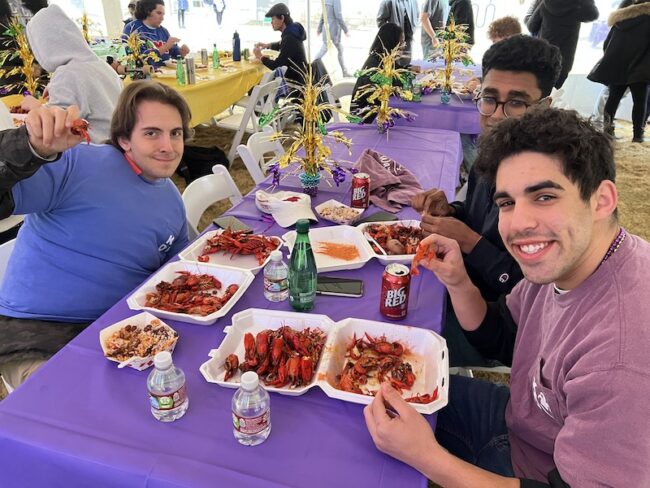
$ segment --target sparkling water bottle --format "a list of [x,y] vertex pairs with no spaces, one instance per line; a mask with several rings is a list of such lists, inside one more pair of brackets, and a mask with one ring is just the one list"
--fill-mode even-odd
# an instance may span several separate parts
[[176,80],[178,85],[182,86],[186,84],[185,71],[183,61],[181,57],[182,56],[178,56],[176,60]]
[[219,54],[216,43],[213,44],[212,59],[212,68],[215,69],[219,69],[220,67],[220,61]]
[[253,370],[241,374],[241,386],[235,393],[232,400],[233,433],[236,439],[243,445],[254,446],[264,442],[269,436],[271,429],[270,406],[270,398],[268,393],[259,383],[258,375]]
[[263,272],[264,278],[264,295],[266,299],[272,302],[278,302],[286,300],[289,296],[288,277],[288,266],[282,261],[282,252],[278,250],[271,251],[270,260],[265,267]]
[[151,412],[156,419],[163,422],[171,422],[180,418],[186,413],[189,405],[185,384],[185,375],[182,370],[173,365],[171,353],[167,351],[163,351],[156,354],[154,358],[154,369],[150,374],[147,381],[151,408]]
[[313,309],[315,300],[317,271],[314,255],[311,246],[308,234],[309,230],[309,220],[305,219],[299,219],[296,224],[296,228],[297,234],[295,243],[292,250],[289,268],[289,293],[291,306],[297,311],[306,312]]

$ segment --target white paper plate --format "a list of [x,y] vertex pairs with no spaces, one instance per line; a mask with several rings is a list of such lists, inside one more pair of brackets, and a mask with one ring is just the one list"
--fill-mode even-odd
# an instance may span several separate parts
[[[231,267],[185,261],[169,262],[151,277],[127,299],[128,306],[133,310],[146,310],[158,317],[199,325],[213,325],[217,319],[227,314],[234,305],[241,297],[254,279],[254,275],[249,271]],[[222,292],[228,285],[236,284],[240,287],[235,294],[228,301],[223,308],[211,314],[204,316],[171,312],[145,306],[147,293],[154,292],[157,284],[162,281],[170,282],[178,276],[177,271],[188,271],[195,274],[209,274],[216,277],[223,285]]]
[[[321,218],[338,224],[346,225],[350,225],[357,221],[365,209],[361,209],[353,208],[343,204],[336,200],[332,199],[315,206],[315,210]],[[342,219],[338,219],[331,217],[327,217],[322,214],[323,210],[330,208],[331,207],[337,208],[341,207],[351,211],[356,215],[349,220]]]
[[[412,261],[415,254],[389,255],[385,255],[380,253],[376,253],[370,245],[372,257],[376,257],[382,264],[386,265],[393,263],[410,264]],[[398,224],[411,227],[420,227],[420,221],[416,220],[403,220],[399,221],[377,222],[370,222],[361,224],[357,227],[361,232],[363,234],[368,226],[375,224],[379,224],[389,226]]]
[[336,377],[343,369],[345,352],[354,334],[360,339],[366,332],[373,337],[385,335],[388,340],[401,342],[410,352],[407,359],[411,364],[417,380],[411,390],[404,390],[402,396],[406,398],[417,395],[430,394],[437,388],[437,399],[427,404],[411,404],[419,413],[430,414],[444,407],[448,401],[449,368],[446,341],[431,330],[395,324],[350,318],[335,323],[325,315],[299,313],[258,309],[248,309],[232,316],[232,326],[225,327],[226,337],[218,348],[209,352],[210,359],[200,366],[200,371],[206,381],[230,388],[239,388],[240,372],[236,373],[228,382],[223,381],[225,373],[224,365],[225,359],[229,354],[235,354],[242,360],[244,356],[243,337],[248,332],[255,334],[266,329],[275,330],[284,325],[300,330],[318,327],[328,335],[321,359],[315,369],[314,379],[310,384],[297,388],[286,388],[264,387],[270,391],[292,396],[301,395],[314,386],[320,387],[329,397],[360,404],[369,404],[374,397],[338,390]]
[[[155,320],[160,322],[161,325],[175,333],[174,329],[150,313],[146,312],[138,314],[111,325],[101,330],[99,337],[101,346],[105,357],[109,360],[114,362],[121,363],[118,359],[107,356],[108,352],[106,344],[111,335],[128,325],[134,325],[141,329]],[[141,371],[153,366],[153,356],[139,357],[134,356],[129,361],[128,367]],[[178,334],[176,340],[165,350],[171,353],[174,349],[178,340]]]
[[[310,229],[309,236],[315,259],[318,272],[322,272],[357,269],[362,267],[367,261],[373,257],[374,253],[363,235],[358,228],[345,225],[336,226],[322,227]],[[331,257],[317,252],[321,242],[330,242],[352,244],[356,246],[359,252],[359,258],[351,261],[347,261]],[[296,238],[296,232],[292,231],[281,236],[291,252]]]
[[[209,352],[210,360],[201,365],[200,370],[206,380],[230,388],[239,388],[241,372],[237,372],[230,381],[223,381],[225,373],[224,363],[227,356],[234,353],[243,361],[245,354],[243,340],[245,334],[249,332],[255,335],[265,329],[276,330],[286,325],[296,330],[303,330],[307,328],[321,328],[327,335],[335,323],[328,316],[316,314],[276,311],[261,309],[248,309],[232,316],[232,326],[225,327],[223,331],[227,334],[218,349],[214,349]],[[300,395],[316,384],[318,375],[314,373],[314,378],[310,384],[295,388],[287,387],[279,388],[264,385],[266,390],[292,396]],[[313,370],[318,371],[318,364]]]
[[[231,255],[221,252],[208,255],[209,259],[208,263],[220,266],[227,266],[250,271],[255,275],[269,262],[270,256],[260,265],[255,255]],[[197,259],[202,253],[208,239],[223,232],[222,228],[218,230],[207,232],[198,238],[187,247],[179,253],[179,258],[183,261],[188,261],[202,263]],[[267,236],[278,244],[277,250],[285,243],[278,237],[272,236]]]

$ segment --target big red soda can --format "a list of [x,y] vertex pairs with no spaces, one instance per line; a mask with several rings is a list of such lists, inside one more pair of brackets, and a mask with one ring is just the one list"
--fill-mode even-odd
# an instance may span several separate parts
[[407,314],[410,279],[410,271],[408,267],[402,264],[393,263],[386,266],[382,276],[380,311],[381,314],[390,319],[403,319]]
[[369,203],[369,196],[370,176],[366,173],[357,173],[353,176],[352,183],[352,192],[351,207],[356,208],[367,208]]

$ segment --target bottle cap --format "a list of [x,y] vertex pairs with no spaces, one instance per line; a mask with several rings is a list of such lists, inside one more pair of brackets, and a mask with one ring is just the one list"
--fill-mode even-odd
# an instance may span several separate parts
[[270,253],[270,257],[271,261],[277,262],[281,261],[283,256],[281,251],[276,249]]
[[161,351],[154,356],[154,364],[155,368],[161,370],[165,370],[172,366],[172,354],[168,351]]
[[253,391],[257,388],[259,383],[259,379],[257,373],[253,371],[249,371],[242,374],[240,379],[241,383],[240,383],[243,390],[249,391]]
[[299,233],[308,233],[310,223],[308,219],[301,219],[296,222],[296,231]]

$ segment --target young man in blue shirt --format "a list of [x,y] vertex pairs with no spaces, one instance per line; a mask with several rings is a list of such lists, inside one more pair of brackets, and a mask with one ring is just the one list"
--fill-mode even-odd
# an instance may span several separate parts
[[[170,179],[181,159],[185,140],[189,135],[190,112],[186,102],[172,89],[156,82],[134,82],[122,92],[112,121],[110,144],[101,145],[82,144],[64,152],[56,162],[41,161],[42,166],[29,177],[20,181],[10,190],[15,214],[27,214],[0,287],[0,373],[14,387],[84,328],[155,271],[188,243],[186,216],[180,195]],[[67,146],[39,147],[32,147],[41,156],[54,156]],[[31,143],[34,134],[29,124],[27,130]]]

